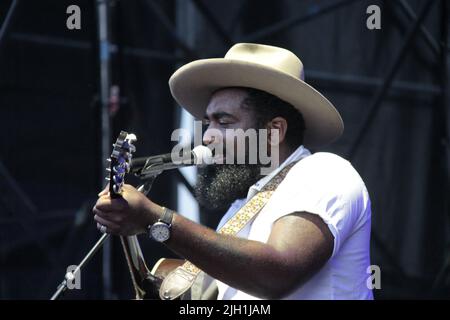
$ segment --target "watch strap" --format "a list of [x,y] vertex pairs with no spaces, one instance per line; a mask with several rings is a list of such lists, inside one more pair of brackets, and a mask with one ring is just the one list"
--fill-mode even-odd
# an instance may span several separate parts
[[164,223],[170,226],[172,224],[173,216],[174,212],[171,210],[165,207],[163,207],[163,213],[159,221]]

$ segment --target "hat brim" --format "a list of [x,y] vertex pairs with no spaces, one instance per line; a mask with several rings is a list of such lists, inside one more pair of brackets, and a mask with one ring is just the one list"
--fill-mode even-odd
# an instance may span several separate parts
[[238,60],[233,60],[221,58],[198,60],[187,64],[176,71],[169,80],[170,90],[177,103],[198,119],[203,119],[209,101],[213,93],[219,89],[229,87],[246,87],[258,89],[272,94],[289,103],[302,113],[306,128],[304,138],[304,145],[308,147],[317,147],[326,145],[334,141],[343,133],[344,127],[342,119],[335,107],[322,95],[308,84],[290,75],[264,65]]

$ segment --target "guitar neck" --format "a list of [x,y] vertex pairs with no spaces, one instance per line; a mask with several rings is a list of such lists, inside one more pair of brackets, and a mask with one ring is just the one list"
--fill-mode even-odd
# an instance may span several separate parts
[[[153,295],[153,291],[157,290],[153,284],[158,282],[156,278],[152,276],[152,275],[146,264],[137,236],[120,236],[121,244],[126,260],[135,293],[135,296],[137,300],[147,299],[149,295]],[[118,198],[122,196],[116,192],[110,183],[110,194],[111,198]],[[113,170],[111,170],[111,174],[113,174]],[[150,281],[152,285],[148,285]]]
[[[153,277],[145,262],[145,260],[137,236],[120,236],[121,244],[126,260],[135,293],[135,298],[138,300],[146,299],[150,297],[154,297],[159,288],[157,284],[160,282],[158,278]],[[113,186],[114,185],[113,181],[115,172],[114,171],[115,161],[111,160],[110,188],[109,186],[111,198],[120,198],[121,194],[116,192]]]
[[[136,236],[127,236],[129,237],[120,236],[121,242],[129,270],[136,296],[136,299],[142,299],[147,298],[149,293],[153,290],[154,285],[148,283],[154,281],[156,284],[157,279],[152,276],[146,265],[138,240]],[[137,138],[132,134],[128,134],[126,131],[121,131],[118,138],[113,146],[113,150],[110,158],[109,175],[109,192],[111,198],[117,198],[121,197],[122,188],[124,183],[125,174],[130,171],[130,166],[132,155],[135,150],[133,143]]]

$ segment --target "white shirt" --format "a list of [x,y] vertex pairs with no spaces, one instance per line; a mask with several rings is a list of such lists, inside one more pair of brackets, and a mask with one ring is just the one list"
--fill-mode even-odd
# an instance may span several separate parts
[[[262,211],[236,236],[267,243],[274,222],[281,217],[296,212],[307,212],[319,215],[328,226],[334,237],[334,246],[332,256],[322,268],[310,279],[283,299],[313,299],[317,300],[332,299],[373,299],[372,290],[367,286],[366,282],[370,275],[367,270],[370,265],[370,244],[371,214],[370,199],[366,188],[360,176],[348,161],[334,154],[321,152],[312,154],[301,145],[281,166],[260,180],[249,189],[247,199],[239,199],[234,202],[219,223],[218,229],[231,217],[254,195],[281,170],[291,162],[298,161],[280,184]],[[258,298],[233,288],[217,280],[219,291],[218,299],[248,300]]]

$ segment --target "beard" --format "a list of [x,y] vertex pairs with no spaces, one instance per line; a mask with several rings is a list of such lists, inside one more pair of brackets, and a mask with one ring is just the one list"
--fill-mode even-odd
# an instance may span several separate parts
[[211,165],[199,169],[197,184],[194,189],[196,197],[200,205],[206,208],[216,210],[225,210],[237,199],[246,198],[248,189],[262,177],[261,172],[261,166],[256,164],[250,165],[243,165]]

